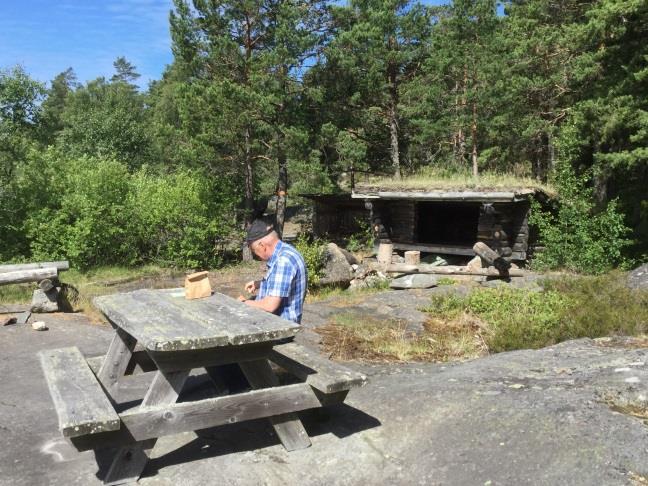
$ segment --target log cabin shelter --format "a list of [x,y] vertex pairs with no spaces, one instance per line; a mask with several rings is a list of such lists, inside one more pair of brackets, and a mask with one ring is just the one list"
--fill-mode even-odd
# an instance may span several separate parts
[[396,250],[417,250],[423,253],[470,256],[474,255],[472,248],[477,241],[482,241],[508,260],[515,261],[525,261],[534,242],[529,227],[529,217],[532,198],[547,201],[547,195],[538,188],[517,188],[492,190],[482,189],[466,189],[394,190],[375,187],[357,189],[350,193],[322,195],[312,194],[301,195],[314,201],[313,230],[315,235],[341,241],[370,224],[378,241],[392,243]]

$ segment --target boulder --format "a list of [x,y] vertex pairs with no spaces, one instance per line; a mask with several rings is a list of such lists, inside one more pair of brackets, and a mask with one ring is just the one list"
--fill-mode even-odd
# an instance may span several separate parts
[[627,279],[627,286],[633,289],[648,289],[648,263],[646,263],[629,272]]
[[340,251],[345,257],[347,261],[350,265],[358,265],[359,261],[357,257],[352,253],[344,248],[338,247]]
[[34,290],[31,306],[31,312],[38,313],[59,312],[58,299],[58,289],[55,288],[46,292],[40,289]]
[[395,289],[420,289],[429,288],[437,286],[438,280],[437,276],[429,274],[411,274],[413,275],[408,275],[394,279],[390,284],[390,288]]
[[337,245],[333,243],[328,243],[326,251],[326,260],[325,267],[323,271],[323,276],[320,280],[320,285],[336,285],[345,286],[349,284],[353,277],[353,271],[344,254]]

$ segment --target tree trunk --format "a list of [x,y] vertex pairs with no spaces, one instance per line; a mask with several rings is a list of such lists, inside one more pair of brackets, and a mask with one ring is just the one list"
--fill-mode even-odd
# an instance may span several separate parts
[[[398,105],[398,80],[397,67],[391,63],[388,68],[389,92],[390,96],[388,114],[389,119],[390,141],[390,156],[395,178],[401,180],[401,171],[399,154],[399,133],[397,105]],[[389,43],[392,43],[391,38]]]
[[[251,145],[250,141],[251,137],[249,125],[245,130],[244,137],[244,160],[245,182],[245,199],[244,203],[245,209],[244,223],[246,230],[252,222],[254,209],[254,181],[253,164],[251,152]],[[243,246],[242,257],[243,261],[253,261],[252,251],[245,245]]]
[[288,182],[287,161],[286,153],[284,147],[284,135],[280,128],[277,132],[276,141],[278,168],[277,199],[275,221],[275,228],[280,238],[283,236],[283,231],[285,219],[285,212],[287,201],[287,186]]
[[472,149],[472,173],[474,177],[478,177],[478,163],[477,140],[477,107],[475,101],[472,104],[472,123],[471,127]]
[[593,182],[593,193],[596,211],[602,211],[606,207],[608,200],[608,187],[609,174],[604,170],[599,169],[594,171]]

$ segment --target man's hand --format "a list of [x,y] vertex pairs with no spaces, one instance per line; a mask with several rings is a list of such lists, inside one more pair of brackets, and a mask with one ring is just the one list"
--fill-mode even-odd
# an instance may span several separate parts
[[255,292],[259,287],[259,281],[250,281],[246,283],[244,287],[245,291],[251,294]]
[[245,302],[247,300],[244,296],[240,295],[237,298],[237,300],[241,302]]

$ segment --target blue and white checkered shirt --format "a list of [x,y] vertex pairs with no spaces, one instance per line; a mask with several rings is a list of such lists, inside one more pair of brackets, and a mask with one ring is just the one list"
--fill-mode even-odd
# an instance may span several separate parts
[[267,296],[273,296],[282,298],[279,308],[274,312],[281,317],[297,323],[301,322],[303,307],[307,286],[307,271],[303,257],[292,245],[279,241],[276,246],[272,255],[267,264],[268,270],[260,285],[257,299],[261,299]]

